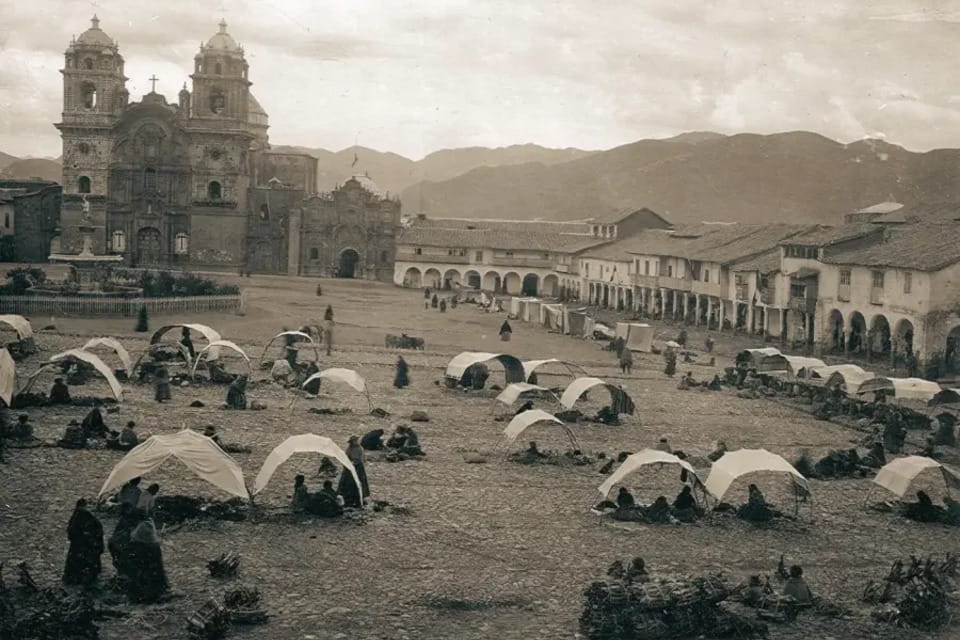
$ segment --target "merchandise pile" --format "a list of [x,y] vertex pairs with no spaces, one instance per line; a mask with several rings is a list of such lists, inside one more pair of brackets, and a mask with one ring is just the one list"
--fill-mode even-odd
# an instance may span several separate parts
[[7,587],[0,573],[0,637],[27,640],[45,640],[49,638],[66,638],[92,640],[99,638],[99,631],[94,622],[96,612],[93,602],[87,598],[69,595],[61,587],[40,587],[32,578],[25,563],[20,563],[18,567],[19,577],[17,586]]
[[947,554],[943,560],[938,560],[931,556],[920,558],[912,557],[906,561],[897,560],[883,581],[869,583],[864,594],[864,601],[880,605],[872,614],[875,619],[894,624],[928,631],[939,629],[947,625],[952,617],[953,601],[952,593],[955,589],[958,565],[957,558]]

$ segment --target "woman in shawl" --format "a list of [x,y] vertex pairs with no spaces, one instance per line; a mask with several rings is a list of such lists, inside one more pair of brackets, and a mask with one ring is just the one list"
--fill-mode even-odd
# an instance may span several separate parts
[[247,407],[246,391],[247,379],[247,375],[241,375],[229,385],[226,401],[226,405],[228,409],[245,410]]
[[103,538],[103,527],[97,518],[87,510],[87,503],[83,498],[76,502],[75,509],[68,524],[69,549],[67,555],[63,577],[64,584],[89,586],[96,581],[101,571],[101,555],[104,549]]
[[145,603],[157,602],[170,589],[163,562],[160,538],[152,518],[146,517],[145,512],[137,508],[134,516],[139,522],[131,533],[129,545],[130,581],[127,594],[132,602]]
[[394,386],[399,389],[401,389],[409,385],[410,383],[408,375],[409,371],[409,367],[402,356],[399,356],[396,365],[396,370],[394,382]]
[[169,375],[165,366],[160,366],[155,373],[156,377],[154,382],[155,388],[155,401],[160,402],[171,400],[171,391]]
[[347,456],[353,465],[361,485],[361,489],[359,493],[353,476],[345,466],[342,472],[337,491],[344,499],[344,506],[350,507],[361,508],[363,504],[363,500],[370,495],[368,482],[364,465],[364,453],[357,436],[351,436],[348,441]]
[[[130,577],[131,573],[127,559],[130,539],[130,535],[138,522],[134,514],[135,508],[129,501],[120,501],[120,513],[113,532],[108,541],[108,549],[111,555],[113,565],[118,575],[122,577]],[[139,481],[139,477],[134,480]],[[139,498],[139,488],[137,494]]]
[[631,372],[633,361],[632,351],[628,348],[625,345],[621,350],[619,361],[622,373],[629,375]]
[[189,353],[191,361],[196,358],[195,349],[192,340],[190,330],[187,326],[182,328],[180,343]]
[[505,342],[510,341],[512,333],[512,329],[508,321],[506,319],[499,330],[500,339]]
[[676,371],[677,355],[675,350],[671,347],[667,347],[664,353],[665,366],[664,371],[666,375],[671,377],[675,375]]
[[324,316],[324,320],[327,321],[332,321],[334,318],[333,310],[332,309],[332,305],[328,305],[325,311]]

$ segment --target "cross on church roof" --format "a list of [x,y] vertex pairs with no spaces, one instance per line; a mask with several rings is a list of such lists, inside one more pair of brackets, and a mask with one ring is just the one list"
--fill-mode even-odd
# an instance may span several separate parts
[[154,73],[148,80],[152,83],[151,93],[155,93],[155,87],[156,83],[158,80]]
[[223,18],[222,18],[219,24],[219,33],[224,34],[226,33],[226,30],[227,24]]
[[92,28],[97,29],[99,28],[99,24],[100,20],[96,14],[94,14],[93,18],[92,16],[91,22]]

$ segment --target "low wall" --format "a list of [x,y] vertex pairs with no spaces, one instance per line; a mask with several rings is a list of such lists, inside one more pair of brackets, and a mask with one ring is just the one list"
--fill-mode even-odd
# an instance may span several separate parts
[[109,316],[132,317],[137,315],[141,306],[146,306],[149,314],[157,314],[217,312],[236,312],[242,308],[242,295],[194,296],[159,298],[88,298],[76,296],[46,296],[42,295],[24,296],[0,296],[0,312],[27,315],[73,316]]

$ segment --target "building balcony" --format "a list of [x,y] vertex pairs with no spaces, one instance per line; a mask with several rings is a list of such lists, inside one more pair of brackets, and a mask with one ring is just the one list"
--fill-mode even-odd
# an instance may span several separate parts
[[776,301],[776,289],[760,289],[760,302],[765,305],[771,306],[775,305]]
[[692,281],[668,276],[657,276],[657,287],[679,291],[692,291]]
[[816,305],[816,299],[803,297],[791,297],[789,308],[794,311],[806,314],[811,314],[815,313]]
[[634,285],[636,286],[648,288],[656,288],[659,286],[658,277],[654,275],[632,274],[632,280]]
[[745,284],[741,285],[735,285],[735,295],[737,301],[746,302],[750,302],[751,300],[749,293],[749,286]]
[[690,290],[696,294],[714,297],[721,297],[721,287],[719,283],[699,281],[693,281]]
[[468,256],[433,254],[418,254],[412,251],[406,250],[398,250],[396,256],[396,261],[432,263],[459,264],[469,264],[470,260]]
[[494,257],[489,263],[494,266],[513,267],[542,268],[549,269],[553,268],[554,264],[552,260],[543,258],[508,256]]
[[552,269],[558,273],[571,273],[570,265],[562,264],[555,264]]
[[872,287],[870,294],[870,303],[876,305],[880,305],[884,304],[884,292],[883,288],[877,287]]

